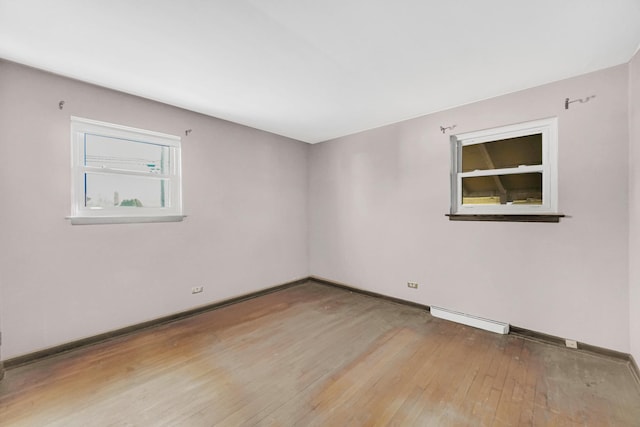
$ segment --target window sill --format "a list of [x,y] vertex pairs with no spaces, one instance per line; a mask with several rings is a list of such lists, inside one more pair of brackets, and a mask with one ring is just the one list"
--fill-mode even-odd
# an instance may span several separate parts
[[113,217],[115,216],[107,217],[66,217],[66,219],[70,220],[72,225],[106,224],[145,223],[168,222],[179,222],[186,218],[186,215],[170,215],[168,216],[133,216]]
[[560,222],[560,218],[565,217],[565,214],[444,214],[448,216],[450,221],[485,221],[508,222],[541,222],[556,223]]

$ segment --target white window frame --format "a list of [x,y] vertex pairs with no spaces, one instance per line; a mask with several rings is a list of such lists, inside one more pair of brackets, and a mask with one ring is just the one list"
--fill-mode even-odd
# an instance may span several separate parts
[[[558,195],[557,168],[558,144],[557,117],[549,118],[478,131],[452,135],[450,139],[451,147],[451,215],[517,215],[558,214]],[[504,205],[462,204],[462,178],[526,173],[535,172],[542,174],[542,183],[543,203],[539,205],[524,205],[508,204]],[[542,133],[542,165],[524,166],[500,169],[478,170],[467,172],[461,172],[462,150],[464,146],[530,135]]]
[[[137,222],[169,222],[182,221],[184,217],[182,210],[181,164],[181,138],[177,136],[120,125],[72,116],[71,121],[71,167],[72,171],[71,206],[71,214],[69,218],[72,224],[130,223]],[[169,206],[165,208],[93,208],[85,206],[85,173],[89,172],[110,175],[123,175],[133,177],[150,177],[149,172],[138,172],[88,166],[84,165],[84,141],[87,134],[97,135],[139,142],[154,144],[169,147],[169,172],[165,174],[154,174],[152,178],[168,180],[169,184],[168,198]]]

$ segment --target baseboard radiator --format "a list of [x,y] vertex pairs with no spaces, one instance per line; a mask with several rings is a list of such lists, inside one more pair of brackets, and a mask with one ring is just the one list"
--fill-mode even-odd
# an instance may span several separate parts
[[449,310],[442,308],[431,306],[430,311],[433,316],[447,320],[478,328],[500,334],[509,334],[509,324],[495,321],[474,316]]

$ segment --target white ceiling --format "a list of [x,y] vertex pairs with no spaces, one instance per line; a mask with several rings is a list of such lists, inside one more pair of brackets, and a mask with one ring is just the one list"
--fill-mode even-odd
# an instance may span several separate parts
[[179,0],[0,0],[0,57],[106,87],[127,92],[307,142],[314,143],[627,62],[640,44],[640,0]]

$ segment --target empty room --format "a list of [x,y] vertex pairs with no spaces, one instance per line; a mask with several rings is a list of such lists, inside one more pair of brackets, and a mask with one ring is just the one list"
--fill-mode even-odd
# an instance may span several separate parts
[[640,426],[640,4],[639,0],[487,1],[128,0],[0,0],[0,390],[0,426]]

